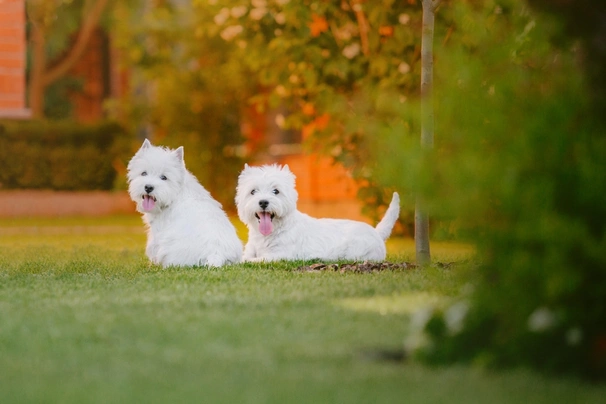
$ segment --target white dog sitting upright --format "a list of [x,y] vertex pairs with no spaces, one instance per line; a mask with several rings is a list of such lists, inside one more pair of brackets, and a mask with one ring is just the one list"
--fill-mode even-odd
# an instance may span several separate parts
[[295,186],[295,176],[287,166],[269,165],[253,167],[246,165],[239,177],[236,198],[236,203],[239,217],[247,226],[249,230],[248,242],[245,246],[243,260],[248,261],[264,261],[310,259],[337,260],[341,259],[382,261],[386,256],[385,241],[389,236],[399,214],[399,195],[395,193],[385,216],[375,228],[363,222],[339,219],[316,219],[298,211],[296,207],[298,196]]
[[241,261],[242,245],[233,226],[219,204],[186,168],[183,157],[183,147],[173,150],[162,147],[155,147],[146,139],[141,147],[128,164],[129,195],[137,205],[137,210],[143,214],[143,219],[147,226],[147,242],[146,253],[152,262],[166,266],[220,266]]

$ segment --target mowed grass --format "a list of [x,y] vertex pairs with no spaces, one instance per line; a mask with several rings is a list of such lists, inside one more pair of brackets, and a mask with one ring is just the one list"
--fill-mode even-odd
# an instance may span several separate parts
[[[606,396],[606,388],[568,379],[546,377],[527,370],[491,371],[462,366],[432,368],[412,361],[386,361],[379,352],[401,350],[411,313],[429,303],[444,302],[456,295],[464,282],[457,273],[462,266],[366,274],[326,272],[307,273],[294,270],[304,263],[245,264],[216,269],[192,268],[161,268],[149,265],[144,254],[145,236],[139,216],[126,217],[0,220],[0,384],[3,403],[51,402],[72,403],[158,403],[181,402],[244,403],[600,403]],[[435,261],[462,262],[473,258],[473,249],[464,245],[437,243],[432,246]],[[390,260],[411,261],[415,255],[412,241],[393,239],[388,244]]]

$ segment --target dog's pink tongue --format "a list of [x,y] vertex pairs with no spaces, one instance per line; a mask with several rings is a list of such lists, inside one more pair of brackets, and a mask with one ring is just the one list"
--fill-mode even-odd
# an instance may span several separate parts
[[143,200],[142,206],[145,211],[150,211],[154,209],[155,203],[154,199],[150,196],[148,195],[144,195]]
[[273,226],[271,218],[271,214],[267,212],[261,212],[258,214],[260,218],[259,227],[259,232],[265,236],[266,236],[272,233],[273,229]]

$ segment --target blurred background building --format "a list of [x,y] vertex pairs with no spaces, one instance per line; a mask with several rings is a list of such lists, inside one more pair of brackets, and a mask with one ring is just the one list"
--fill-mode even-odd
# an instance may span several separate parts
[[25,20],[25,0],[2,0],[0,4],[0,118],[27,118],[30,114],[26,106],[26,43]]
[[[250,164],[277,163],[288,164],[297,177],[300,209],[314,216],[341,217],[364,220],[361,214],[361,204],[356,198],[358,186],[346,169],[340,165],[335,165],[330,158],[303,152],[301,133],[279,129],[275,123],[275,111],[262,114],[244,114],[249,122],[240,122],[245,143],[236,147],[244,151],[243,158]],[[94,124],[107,118],[106,101],[113,99],[118,99],[128,92],[130,71],[120,66],[120,55],[106,29],[97,26],[91,34],[85,49],[62,80],[70,84],[62,86],[68,89],[59,102],[47,95],[54,90],[47,88],[46,114],[53,114],[52,119],[66,119],[83,124]],[[25,0],[0,0],[0,119],[32,119],[32,113],[28,96],[28,75],[32,68],[28,64],[28,48],[31,44],[31,34],[28,30]]]

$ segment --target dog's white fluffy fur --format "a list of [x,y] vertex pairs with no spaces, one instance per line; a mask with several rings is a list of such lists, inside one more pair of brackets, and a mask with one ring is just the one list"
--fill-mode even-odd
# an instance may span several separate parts
[[314,218],[297,210],[298,195],[295,186],[295,177],[288,166],[268,165],[257,167],[246,166],[239,176],[237,191],[235,199],[240,220],[247,225],[250,234],[242,256],[245,261],[266,261],[308,259],[339,260],[363,260],[380,261],[385,259],[386,255],[385,241],[389,236],[399,215],[399,197],[396,192],[384,217],[375,228],[363,222],[342,219]]
[[143,219],[147,226],[147,239],[146,254],[152,262],[164,266],[220,266],[241,261],[242,253],[242,244],[237,235],[235,229],[220,205],[186,168],[183,157],[183,146],[173,150],[167,148],[154,146],[146,139],[143,144],[128,164],[129,197],[136,203],[137,210],[143,214]]

